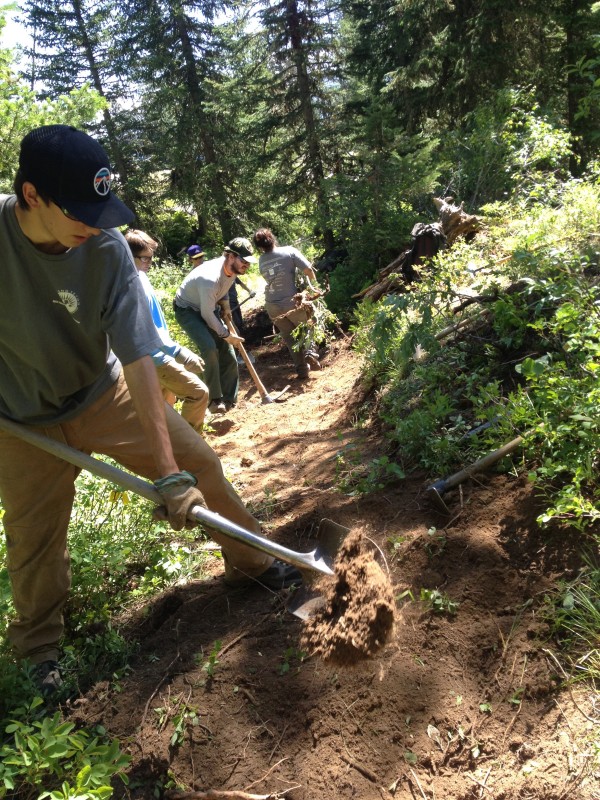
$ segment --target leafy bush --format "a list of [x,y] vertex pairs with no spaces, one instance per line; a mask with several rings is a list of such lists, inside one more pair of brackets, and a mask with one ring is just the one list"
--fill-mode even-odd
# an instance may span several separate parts
[[451,191],[472,207],[511,195],[513,203],[518,197],[548,202],[560,183],[560,175],[565,176],[571,151],[569,135],[549,114],[544,112],[535,101],[533,89],[522,87],[501,89],[492,101],[483,103],[473,112],[465,116],[462,126],[447,138],[443,151],[448,161],[456,167],[448,182]]
[[[598,255],[590,251],[590,234],[596,235],[600,221],[600,187],[593,181],[569,181],[559,188],[560,206],[511,211],[503,205],[504,223],[499,222],[498,206],[476,253],[466,244],[439,254],[419,284],[403,295],[388,297],[376,304],[363,303],[357,311],[355,344],[365,357],[365,376],[381,388],[378,410],[395,460],[403,470],[421,468],[436,477],[506,443],[518,433],[527,434],[523,450],[529,461],[529,474],[548,501],[540,523],[559,518],[583,529],[600,518],[600,484],[596,459],[600,448],[600,429],[595,411],[599,402],[598,375],[600,371],[600,291],[593,277],[598,269]],[[452,309],[466,293],[490,297],[477,311],[474,303],[457,316]],[[469,431],[491,420],[495,423],[472,436]]]
[[8,738],[0,748],[0,798],[11,797],[60,800],[93,800],[97,798],[111,798],[113,791],[110,781],[116,775],[126,782],[124,771],[131,759],[120,750],[117,740],[103,744],[104,729],[98,728],[97,735],[81,730],[77,731],[73,723],[62,721],[59,711],[50,716],[41,716],[42,699],[37,698],[26,708],[15,709],[12,720],[4,727]]

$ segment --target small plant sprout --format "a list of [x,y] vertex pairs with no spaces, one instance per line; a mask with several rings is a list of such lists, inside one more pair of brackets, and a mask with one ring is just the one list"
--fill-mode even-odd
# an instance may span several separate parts
[[295,661],[296,663],[296,673],[300,671],[300,666],[306,657],[306,653],[293,647],[289,647],[285,651],[282,658],[282,662],[279,666],[278,670],[279,674],[283,676],[289,672]]
[[516,689],[508,700],[509,703],[516,706],[520,706],[521,704],[524,692],[524,688],[521,687]]
[[452,615],[456,614],[459,607],[459,603],[451,600],[448,596],[436,589],[430,589],[422,588],[420,592],[420,599],[429,606],[432,612],[436,614],[445,614]]
[[388,537],[387,541],[391,551],[394,555],[399,551],[402,545],[407,539],[406,535],[400,534],[396,534]]
[[216,667],[220,664],[218,656],[222,646],[222,640],[216,640],[211,651],[210,652],[207,659],[202,666],[202,670],[206,673],[209,680],[213,678],[215,673]]
[[438,531],[436,527],[430,527],[427,532],[429,540],[425,545],[426,552],[430,558],[441,555],[445,549],[447,542],[447,538],[445,534]]

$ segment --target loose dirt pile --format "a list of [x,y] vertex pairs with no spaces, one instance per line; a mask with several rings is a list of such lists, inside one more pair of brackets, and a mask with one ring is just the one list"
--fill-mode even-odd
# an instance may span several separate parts
[[389,578],[376,561],[373,548],[361,532],[354,532],[342,544],[334,566],[335,578],[321,580],[318,588],[327,603],[308,621],[301,639],[302,647],[312,654],[317,655],[334,664],[348,666],[360,659],[374,655],[390,638],[393,630],[395,605],[393,591]]

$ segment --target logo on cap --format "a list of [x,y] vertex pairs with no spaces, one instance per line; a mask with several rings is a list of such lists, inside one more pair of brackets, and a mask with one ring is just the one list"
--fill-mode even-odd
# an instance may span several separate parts
[[111,178],[109,168],[103,167],[98,171],[94,177],[94,188],[97,194],[104,197],[109,194],[111,186]]

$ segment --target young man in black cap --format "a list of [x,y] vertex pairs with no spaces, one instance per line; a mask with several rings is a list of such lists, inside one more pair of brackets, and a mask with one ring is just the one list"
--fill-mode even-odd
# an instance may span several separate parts
[[[23,138],[14,195],[0,196],[0,248],[2,252],[3,313],[0,317],[0,414],[83,451],[107,454],[128,469],[154,481],[174,530],[183,528],[189,508],[204,501],[210,509],[257,534],[261,529],[224,477],[218,457],[200,436],[164,401],[150,354],[161,347],[127,242],[114,227],[130,223],[135,215],[111,192],[111,169],[103,147],[86,134],[64,124],[38,128]],[[0,429],[0,497],[4,510],[3,522],[7,540],[7,561],[17,619],[9,625],[8,635],[18,654],[36,665],[41,690],[49,694],[60,685],[59,643],[63,630],[62,612],[70,586],[67,532],[78,469]],[[222,545],[226,582],[233,584],[255,579],[273,589],[298,581],[298,572],[262,553],[216,533],[213,537]]]
[[193,341],[204,361],[204,380],[209,389],[209,411],[216,414],[224,413],[236,404],[239,384],[238,364],[233,346],[244,339],[231,333],[226,323],[231,320],[231,309],[226,298],[237,277],[246,273],[251,263],[256,262],[251,243],[245,238],[239,237],[230,241],[225,247],[222,256],[212,259],[191,271],[184,279],[176,293],[174,307],[176,319]]

